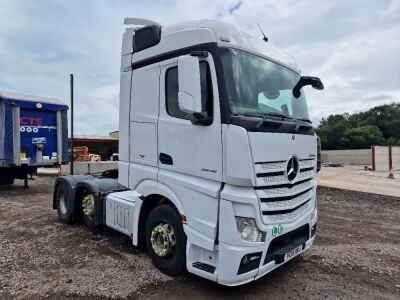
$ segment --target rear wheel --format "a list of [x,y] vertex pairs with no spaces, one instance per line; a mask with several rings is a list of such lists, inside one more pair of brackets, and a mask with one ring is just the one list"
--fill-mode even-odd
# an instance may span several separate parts
[[157,268],[164,273],[170,276],[178,275],[186,271],[186,236],[184,232],[182,223],[178,214],[174,208],[170,205],[161,205],[152,210],[147,219],[145,236],[147,249],[150,257]]
[[10,177],[2,177],[4,178],[0,178],[0,185],[12,185],[14,182],[14,178]]
[[65,185],[60,183],[57,187],[56,194],[56,205],[59,218],[62,223],[64,223],[68,224],[72,222],[72,218],[73,214],[70,208],[70,204],[71,198],[70,200],[69,194]]
[[86,189],[82,192],[81,196],[81,200],[80,202],[82,215],[85,223],[89,228],[93,228],[99,225],[96,220],[95,215],[95,199],[94,195],[88,190]]

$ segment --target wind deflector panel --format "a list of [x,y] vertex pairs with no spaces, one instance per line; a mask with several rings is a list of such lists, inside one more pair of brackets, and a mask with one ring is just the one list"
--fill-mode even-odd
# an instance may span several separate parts
[[133,46],[134,52],[138,52],[156,45],[160,42],[161,38],[161,27],[157,25],[150,25],[152,26],[147,26],[142,28],[135,31],[135,35],[133,37]]

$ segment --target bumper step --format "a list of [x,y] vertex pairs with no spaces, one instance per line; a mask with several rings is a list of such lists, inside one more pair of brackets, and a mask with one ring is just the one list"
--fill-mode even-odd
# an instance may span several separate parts
[[205,263],[198,262],[194,262],[193,264],[192,262],[192,266],[196,268],[212,274],[215,272],[216,267],[214,266],[209,265]]

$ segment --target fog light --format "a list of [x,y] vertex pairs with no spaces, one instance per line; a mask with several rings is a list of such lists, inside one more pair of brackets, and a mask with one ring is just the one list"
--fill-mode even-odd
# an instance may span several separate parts
[[314,237],[316,232],[316,228],[317,224],[314,224],[312,228],[311,229],[311,237]]
[[249,261],[249,257],[250,256],[246,255],[242,258],[242,263],[243,265],[247,265],[248,264],[250,260]]
[[238,231],[240,238],[245,241],[252,242],[263,242],[265,238],[265,236],[263,232],[259,230],[256,224],[255,219],[251,218],[241,217],[235,217]]
[[238,275],[241,274],[257,269],[259,267],[262,255],[262,252],[255,252],[257,253],[253,253],[244,255],[242,259],[241,258],[241,263],[238,270]]

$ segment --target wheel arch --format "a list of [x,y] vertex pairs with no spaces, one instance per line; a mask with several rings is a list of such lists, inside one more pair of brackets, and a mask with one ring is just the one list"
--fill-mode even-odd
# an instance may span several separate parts
[[180,215],[185,215],[184,209],[180,200],[176,193],[168,186],[164,184],[157,181],[151,180],[144,180],[138,184],[134,190],[138,192],[140,194],[146,197],[146,198],[152,195],[160,195],[167,199],[174,205]]
[[175,193],[167,186],[161,183],[155,181],[149,180],[145,180],[138,185],[134,190],[145,197],[142,204],[140,208],[138,222],[136,228],[136,233],[137,239],[136,244],[140,246],[144,245],[145,227],[147,218],[152,210],[156,207],[163,204],[170,204],[176,211],[183,221],[187,221],[184,212],[183,207],[179,199]]

